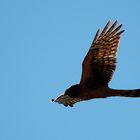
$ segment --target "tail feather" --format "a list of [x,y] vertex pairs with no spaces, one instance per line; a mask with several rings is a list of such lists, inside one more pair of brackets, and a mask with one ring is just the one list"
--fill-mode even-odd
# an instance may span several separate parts
[[74,104],[81,101],[81,99],[79,98],[73,98],[68,95],[67,95],[63,94],[65,95],[61,95],[56,99],[52,99],[53,102],[59,102],[57,103],[62,104],[67,107],[68,106],[73,107]]
[[119,90],[111,89],[110,91],[110,95],[113,96],[117,96],[130,97],[140,97],[140,89],[128,90]]

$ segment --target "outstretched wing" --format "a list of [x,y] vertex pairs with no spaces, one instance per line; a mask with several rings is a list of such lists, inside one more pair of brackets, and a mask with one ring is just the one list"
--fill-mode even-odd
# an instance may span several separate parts
[[122,23],[120,26],[116,27],[116,26],[118,22],[116,21],[109,29],[110,24],[110,20],[106,25],[102,32],[100,34],[100,28],[97,32],[94,39],[92,44],[82,64],[82,75],[80,83],[80,85],[85,86],[89,86],[93,87],[100,86],[107,86],[112,77],[114,71],[116,66],[116,54],[121,34],[125,31],[124,30],[120,31],[119,31],[122,26]]

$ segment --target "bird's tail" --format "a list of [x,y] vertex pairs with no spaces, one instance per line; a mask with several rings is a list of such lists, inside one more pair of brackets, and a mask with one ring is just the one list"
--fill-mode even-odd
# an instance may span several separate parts
[[109,95],[112,96],[117,96],[130,97],[140,97],[140,89],[128,90],[122,90],[110,89],[109,91]]

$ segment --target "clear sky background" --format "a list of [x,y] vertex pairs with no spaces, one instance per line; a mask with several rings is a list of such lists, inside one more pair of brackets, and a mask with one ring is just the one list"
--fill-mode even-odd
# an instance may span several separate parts
[[123,23],[123,29],[126,30],[121,39],[119,48],[117,68],[110,84],[111,88],[127,89],[140,88],[140,47],[139,43],[140,39],[140,0],[119,0],[115,1],[109,0],[72,0],[68,1],[64,0],[16,0],[5,0],[0,2],[0,140],[94,140],[125,140],[140,139],[140,99],[125,98],[115,97],[117,98],[98,99],[76,104],[74,108],[67,108],[61,105],[50,102],[50,99],[58,96],[67,88],[72,85],[79,82],[81,74],[81,63],[89,48],[95,34],[99,27],[103,28],[109,19],[112,23],[117,19],[120,24]]

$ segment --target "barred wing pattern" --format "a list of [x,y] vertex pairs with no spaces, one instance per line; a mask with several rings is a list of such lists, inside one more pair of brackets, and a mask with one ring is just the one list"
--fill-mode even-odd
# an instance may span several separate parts
[[110,23],[110,21],[109,20],[102,32],[100,34],[100,28],[97,32],[94,39],[92,44],[83,62],[82,67],[82,75],[80,83],[81,86],[91,87],[102,86],[107,86],[112,77],[114,71],[116,67],[116,54],[121,34],[125,31],[124,30],[120,31],[119,31],[122,26],[122,24],[116,28],[117,22],[118,24],[117,20],[109,29]]

